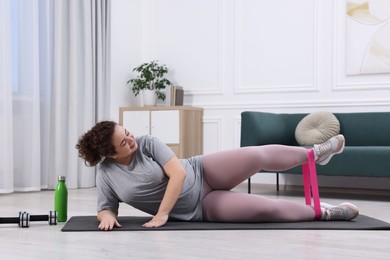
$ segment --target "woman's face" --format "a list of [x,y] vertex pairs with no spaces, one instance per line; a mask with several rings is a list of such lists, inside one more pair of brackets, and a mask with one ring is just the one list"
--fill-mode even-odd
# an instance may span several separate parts
[[115,155],[111,156],[110,157],[117,161],[121,163],[130,163],[131,161],[132,156],[138,148],[138,144],[136,143],[134,135],[128,131],[120,125],[117,124],[115,127],[114,133],[112,138],[112,142],[115,147],[116,153]]

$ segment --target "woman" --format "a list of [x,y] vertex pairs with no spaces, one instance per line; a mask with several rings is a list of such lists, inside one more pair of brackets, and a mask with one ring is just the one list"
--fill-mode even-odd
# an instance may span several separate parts
[[[248,222],[289,222],[314,220],[314,209],[310,206],[285,200],[272,200],[261,196],[230,191],[236,186],[260,170],[276,172],[307,163],[307,148],[278,145],[269,145],[241,148],[178,160],[170,148],[156,138],[148,135],[136,137],[120,125],[111,121],[103,121],[98,123],[78,140],[76,147],[87,166],[99,165],[96,180],[98,203],[97,217],[100,222],[99,229],[106,230],[121,226],[117,219],[119,203],[123,202],[152,215],[152,219],[142,226],[147,227],[161,227],[170,219],[189,221]],[[313,146],[316,162],[323,165],[329,162],[332,156],[343,151],[345,142],[343,135],[338,135],[321,144]],[[357,207],[349,203],[344,203],[336,206],[321,204],[322,220],[351,220],[358,215]]]

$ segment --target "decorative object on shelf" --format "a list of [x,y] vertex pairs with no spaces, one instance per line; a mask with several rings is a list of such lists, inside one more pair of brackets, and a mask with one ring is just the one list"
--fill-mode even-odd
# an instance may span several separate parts
[[183,106],[184,93],[183,86],[171,85],[166,91],[167,102],[165,103],[169,106]]
[[[127,81],[127,84],[132,83],[132,90],[135,96],[139,95],[142,90],[143,94],[144,100],[144,105],[156,105],[157,100],[160,99],[164,101],[166,97],[165,93],[162,91],[171,86],[171,82],[164,76],[168,73],[168,69],[166,65],[160,65],[158,61],[157,60],[145,63],[144,63],[137,67],[132,70],[138,73],[136,77],[131,79]],[[152,92],[152,95],[155,95],[157,97],[150,98],[148,93],[145,92]]]
[[144,106],[155,106],[157,102],[158,99],[156,94],[154,90],[144,89],[143,91],[142,89],[143,101]]

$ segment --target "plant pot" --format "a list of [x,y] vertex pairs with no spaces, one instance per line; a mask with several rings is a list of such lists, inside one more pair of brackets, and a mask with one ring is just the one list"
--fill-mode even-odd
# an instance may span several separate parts
[[155,92],[155,90],[148,90],[146,89],[142,91],[143,96],[143,100],[144,106],[156,106],[157,102],[157,96]]

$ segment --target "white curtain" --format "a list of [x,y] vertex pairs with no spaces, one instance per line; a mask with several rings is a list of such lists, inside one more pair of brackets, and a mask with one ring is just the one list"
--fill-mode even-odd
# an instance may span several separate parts
[[0,193],[46,189],[54,189],[58,175],[66,175],[68,188],[90,187],[95,185],[94,169],[85,167],[83,163],[78,157],[75,147],[78,137],[97,121],[108,117],[108,72],[109,26],[109,0],[80,1],[74,0],[0,0],[0,51],[1,55],[0,78]]

